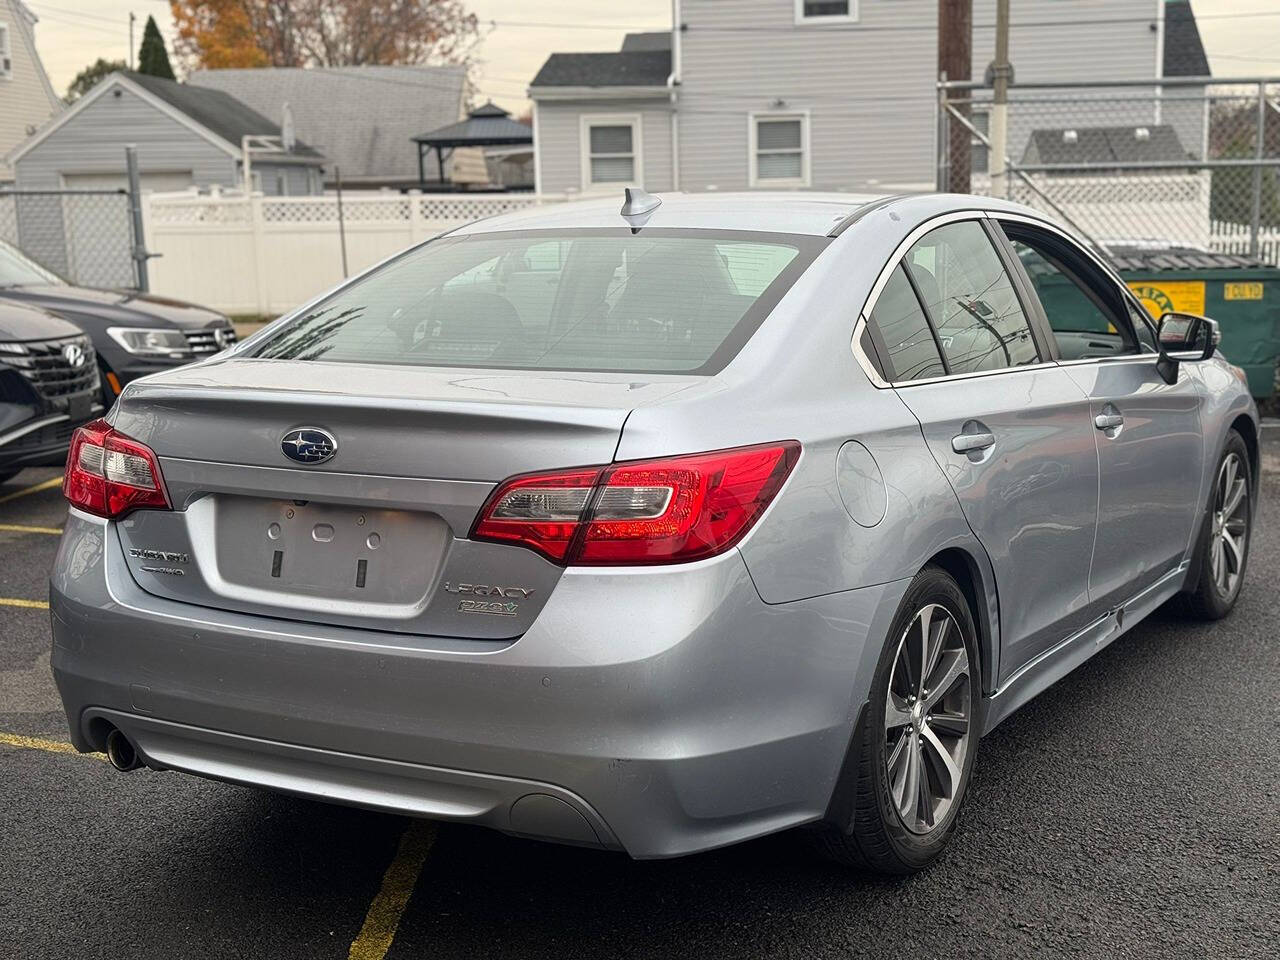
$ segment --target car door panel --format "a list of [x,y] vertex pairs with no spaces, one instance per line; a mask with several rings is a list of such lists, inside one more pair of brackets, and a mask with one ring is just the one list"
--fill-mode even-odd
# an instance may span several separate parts
[[[929,450],[951,484],[969,524],[991,559],[999,591],[1002,644],[1001,673],[1005,677],[1088,621],[1088,580],[1095,535],[1098,494],[1098,463],[1092,427],[1086,415],[1087,401],[1073,379],[1060,367],[1047,365],[993,374],[899,387],[899,394],[920,423]],[[990,433],[991,445],[973,447],[972,439]]]
[[1123,360],[1064,365],[1063,369],[1089,398],[1092,417],[1121,417],[1119,427],[1095,428],[1101,477],[1098,511],[1098,532],[1089,582],[1094,603],[1106,607],[1134,595],[1177,565],[1186,553],[1192,537],[1201,498],[1203,455],[1200,418],[1201,396],[1195,380],[1183,366],[1174,385],[1167,384],[1155,368],[1155,356],[1143,355]]
[[1200,412],[1202,397],[1196,380],[1184,366],[1172,385],[1157,372],[1150,331],[1145,330],[1144,314],[1118,279],[1080,246],[1059,232],[1024,219],[1000,219],[1012,261],[1032,295],[1032,304],[1050,330],[1064,371],[1087,397],[1099,464],[1098,527],[1089,578],[1091,610],[1100,614],[1134,596],[1180,563],[1190,543],[1202,496],[1203,442]]

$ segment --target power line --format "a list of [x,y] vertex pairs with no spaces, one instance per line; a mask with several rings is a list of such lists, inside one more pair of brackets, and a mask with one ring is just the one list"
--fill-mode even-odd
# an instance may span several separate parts
[[123,39],[127,29],[127,24],[123,22],[116,30],[94,23],[66,18],[60,14],[51,14],[40,11],[42,17],[56,23],[75,28],[113,35]]
[[39,12],[47,11],[59,14],[64,14],[101,22],[117,24],[123,22],[124,18],[108,17],[76,10],[66,9],[37,2],[30,4]]
[[[613,24],[590,24],[579,22],[561,22],[510,20],[490,20],[491,25],[530,28],[597,30],[653,30],[652,26]],[[846,25],[829,25],[822,28],[822,32],[875,33],[935,32],[937,28],[935,23],[881,25],[853,23]],[[686,21],[680,26],[683,33],[727,33],[758,32],[778,34],[782,31],[778,26],[754,25],[728,26],[702,26]],[[1279,10],[1198,15],[1197,21],[1280,17]],[[1080,26],[1080,19],[1016,22],[1012,24],[1014,29],[1050,27]],[[1103,18],[1090,21],[1090,25],[1106,26],[1124,24],[1149,24],[1155,22],[1155,16],[1140,17]],[[974,23],[973,30],[995,30],[996,23]]]

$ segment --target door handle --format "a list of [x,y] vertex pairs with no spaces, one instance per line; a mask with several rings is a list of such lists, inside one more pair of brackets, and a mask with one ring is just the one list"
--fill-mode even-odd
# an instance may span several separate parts
[[967,453],[987,449],[995,444],[995,436],[989,432],[980,433],[963,433],[954,437],[951,444],[954,452],[959,453]]
[[1104,413],[1096,416],[1094,420],[1096,428],[1100,430],[1106,430],[1121,427],[1124,423],[1124,419],[1122,415],[1118,413]]

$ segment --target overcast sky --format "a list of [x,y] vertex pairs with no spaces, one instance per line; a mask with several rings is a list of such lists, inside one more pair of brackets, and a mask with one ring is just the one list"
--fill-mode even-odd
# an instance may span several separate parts
[[[510,109],[519,110],[525,106],[524,89],[548,54],[555,51],[615,50],[628,30],[665,29],[670,26],[671,0],[609,0],[470,0],[469,6],[485,24],[485,37],[479,48],[481,98],[490,97]],[[167,40],[174,30],[166,0],[25,0],[41,20],[36,29],[38,47],[55,88],[62,94],[75,74],[98,57],[128,59],[128,13],[138,14],[135,46],[148,13],[154,15]],[[1192,0],[1215,76],[1280,75],[1280,18],[1274,17],[1278,0]],[[1259,12],[1273,14],[1265,19],[1239,15]],[[1018,1],[1012,0],[1013,15],[1016,20]]]

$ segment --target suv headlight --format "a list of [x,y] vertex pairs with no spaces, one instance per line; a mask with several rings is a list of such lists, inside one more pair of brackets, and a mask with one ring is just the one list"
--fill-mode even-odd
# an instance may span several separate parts
[[107,332],[123,349],[132,354],[146,356],[186,356],[190,353],[185,335],[180,330],[111,327]]

